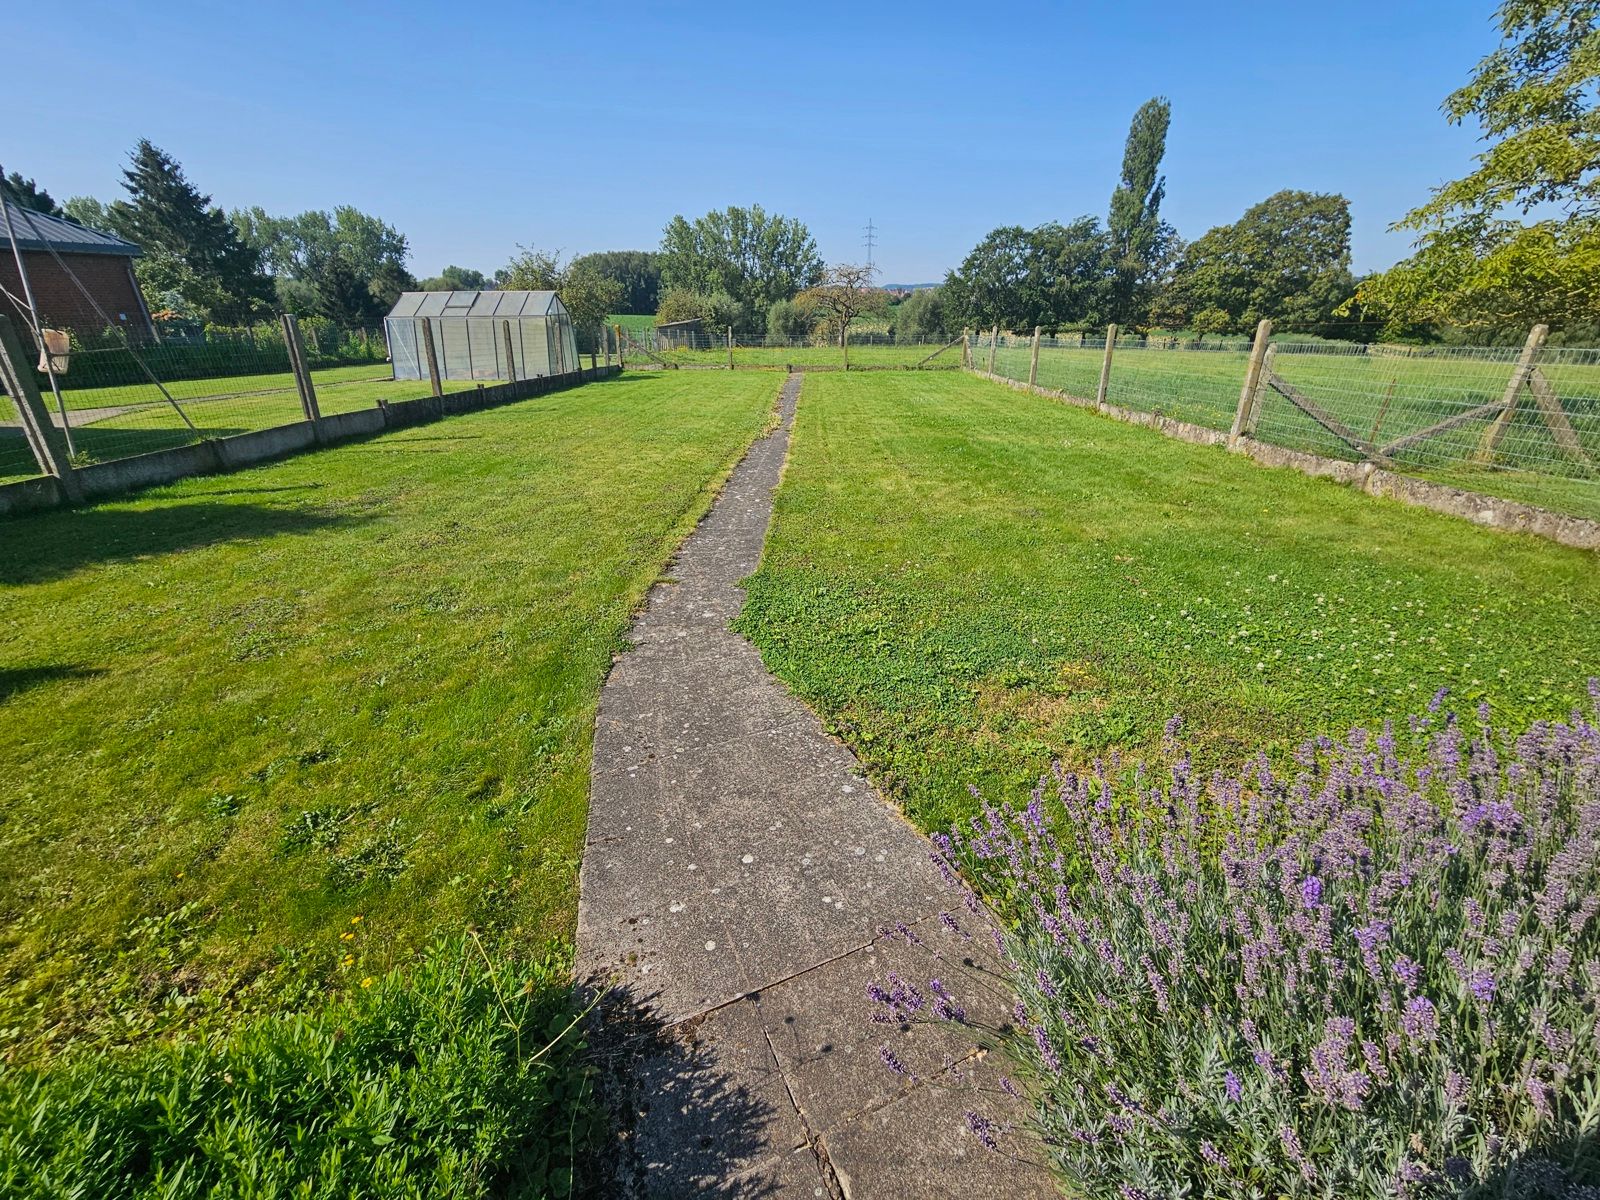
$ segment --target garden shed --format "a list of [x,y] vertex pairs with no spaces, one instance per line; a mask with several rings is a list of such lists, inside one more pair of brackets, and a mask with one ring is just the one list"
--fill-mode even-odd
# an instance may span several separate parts
[[555,291],[511,290],[457,290],[402,293],[384,324],[395,379],[418,380],[429,378],[424,327],[431,329],[441,379],[454,380],[509,380],[561,374],[577,369],[579,364],[571,318]]

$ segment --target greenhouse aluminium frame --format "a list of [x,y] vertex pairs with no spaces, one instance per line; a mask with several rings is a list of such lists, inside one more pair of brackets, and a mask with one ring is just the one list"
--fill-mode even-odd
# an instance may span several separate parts
[[384,324],[395,380],[421,380],[429,378],[423,326],[430,326],[441,379],[461,381],[523,379],[562,374],[575,370],[579,364],[571,318],[555,291],[455,291],[403,292]]

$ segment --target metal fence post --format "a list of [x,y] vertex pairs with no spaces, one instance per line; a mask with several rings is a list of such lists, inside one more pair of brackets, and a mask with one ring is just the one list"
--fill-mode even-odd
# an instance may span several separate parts
[[1108,326],[1101,370],[1096,393],[1096,405],[1101,406],[1106,405],[1115,344],[1118,333],[1118,326],[1114,323]]
[[310,374],[305,361],[304,346],[296,316],[285,313],[281,318],[291,369],[294,376],[305,419],[315,422],[320,420],[320,412]]
[[29,360],[10,318],[0,313],[0,384],[11,397],[20,422],[41,474],[55,477],[69,500],[81,500],[81,493],[61,431],[52,422],[38,389]]
[[1228,440],[1230,448],[1235,447],[1240,438],[1254,437],[1259,416],[1259,398],[1262,375],[1273,326],[1271,320],[1263,319],[1258,324],[1234,421]]
[[989,349],[988,364],[988,372],[991,376],[995,373],[997,346],[998,346],[999,328],[997,323],[991,333],[991,340]]
[[436,398],[442,397],[442,385],[431,320],[424,318],[422,324],[424,350],[428,368],[432,396]]
[[1028,380],[1029,388],[1036,386],[1040,349],[1041,327],[1036,325],[1033,332],[1030,365]]

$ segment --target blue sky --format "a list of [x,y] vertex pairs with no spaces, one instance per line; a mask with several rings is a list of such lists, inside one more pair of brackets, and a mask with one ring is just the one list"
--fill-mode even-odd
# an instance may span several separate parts
[[0,163],[36,178],[56,196],[119,197],[119,167],[140,135],[172,152],[216,203],[286,213],[350,203],[381,216],[409,235],[416,274],[432,274],[449,262],[493,270],[521,244],[568,251],[654,247],[668,217],[751,202],[807,221],[828,260],[860,260],[866,220],[880,227],[878,259],[887,281],[936,280],[993,226],[1105,213],[1132,111],[1153,94],[1173,101],[1164,214],[1189,239],[1283,187],[1344,192],[1353,202],[1355,268],[1378,269],[1405,255],[1409,239],[1386,228],[1438,184],[1470,168],[1478,131],[1446,124],[1438,105],[1496,43],[1487,0],[1353,0],[1340,4],[1257,3],[897,4],[503,4],[477,0],[453,4],[29,5],[8,19],[8,111]]

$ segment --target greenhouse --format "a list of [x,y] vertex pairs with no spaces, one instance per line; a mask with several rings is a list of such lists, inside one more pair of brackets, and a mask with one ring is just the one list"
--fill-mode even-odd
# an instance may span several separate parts
[[385,320],[385,333],[396,380],[429,379],[425,327],[431,330],[440,377],[449,380],[513,380],[560,374],[577,369],[578,360],[571,318],[555,291],[436,291],[403,293]]

